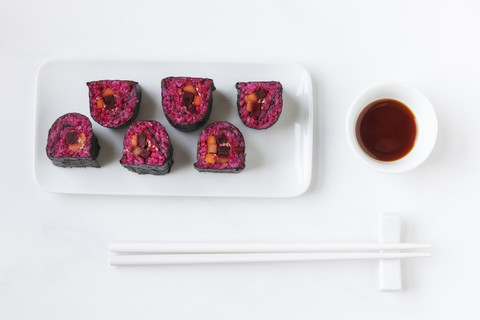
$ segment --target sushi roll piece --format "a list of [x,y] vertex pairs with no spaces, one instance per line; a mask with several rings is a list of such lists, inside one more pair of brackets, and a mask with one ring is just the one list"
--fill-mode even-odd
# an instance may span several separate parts
[[84,115],[77,113],[67,113],[56,120],[49,130],[48,134],[46,150],[47,155],[54,165],[61,167],[101,167],[96,159],[98,155],[100,148],[98,141],[92,130],[92,125],[89,119]]
[[193,165],[198,171],[203,172],[237,173],[241,171],[245,168],[245,142],[242,134],[237,127],[228,122],[215,122],[206,127],[201,133],[198,139],[197,148],[197,162]]
[[259,129],[267,129],[276,123],[282,111],[283,100],[282,97],[282,86],[280,82],[272,81],[268,82],[240,82],[236,83],[237,93],[237,106],[239,115],[243,123],[250,128]]
[[167,119],[172,126],[177,129],[184,132],[193,131],[201,127],[209,118],[212,108],[212,92],[216,89],[212,79],[204,78],[176,77],[169,77],[162,80],[161,84],[162,90],[162,103],[164,112]]
[[107,128],[119,128],[124,127],[131,123],[137,115],[139,110],[141,97],[141,88],[137,82],[125,80],[103,80],[99,81],[86,82],[89,89],[89,94],[90,114],[94,121]]
[[163,125],[156,121],[135,121],[127,131],[124,138],[123,156],[120,161],[121,165],[133,172],[141,174],[163,175],[169,173],[173,162],[173,148],[169,138],[168,134]]

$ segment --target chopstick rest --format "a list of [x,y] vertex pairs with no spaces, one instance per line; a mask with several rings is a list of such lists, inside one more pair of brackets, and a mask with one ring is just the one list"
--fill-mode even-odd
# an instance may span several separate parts
[[[397,291],[402,290],[402,274],[401,259],[381,259],[379,262],[379,290],[384,292]],[[379,223],[379,242],[398,243],[401,241],[401,220],[399,215],[387,213],[380,214]]]

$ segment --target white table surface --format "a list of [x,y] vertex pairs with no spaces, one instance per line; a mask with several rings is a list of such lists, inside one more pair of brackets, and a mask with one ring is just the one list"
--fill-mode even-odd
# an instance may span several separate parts
[[[2,101],[2,123],[0,130],[4,148],[1,159],[0,266],[0,319],[354,319],[479,319],[478,298],[480,294],[479,167],[480,19],[480,1],[465,1],[201,1],[35,1],[2,2],[0,13],[0,94]],[[36,187],[33,177],[33,116],[36,72],[43,62],[58,59],[97,59],[219,61],[294,61],[302,64],[312,73],[315,115],[312,185],[304,195],[286,199],[243,198],[79,196],[48,193]],[[398,212],[406,222],[405,241],[432,243],[430,258],[404,262],[405,289],[397,293],[378,292],[376,261],[249,264],[115,268],[108,265],[108,242],[115,240],[199,241],[328,241],[377,241],[377,219],[380,212]],[[408,173],[389,175],[375,172],[358,161],[347,145],[344,125],[347,109],[356,95],[373,84],[401,80],[423,91],[435,106],[439,123],[438,141],[430,157],[422,166]]]

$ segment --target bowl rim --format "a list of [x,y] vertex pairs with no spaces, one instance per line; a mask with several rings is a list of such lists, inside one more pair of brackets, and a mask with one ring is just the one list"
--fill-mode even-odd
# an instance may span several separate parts
[[[352,102],[348,110],[346,118],[346,136],[351,149],[360,160],[369,167],[381,172],[388,173],[398,173],[410,171],[417,167],[425,161],[431,153],[434,147],[437,138],[438,130],[438,124],[435,111],[429,99],[419,90],[407,84],[398,82],[391,82],[374,85],[362,91]],[[403,157],[394,161],[383,161],[377,160],[367,155],[361,148],[357,140],[355,130],[358,116],[363,109],[370,103],[380,99],[394,99],[399,101],[406,105],[412,112],[415,116],[417,128],[417,133],[415,143],[411,151]]]

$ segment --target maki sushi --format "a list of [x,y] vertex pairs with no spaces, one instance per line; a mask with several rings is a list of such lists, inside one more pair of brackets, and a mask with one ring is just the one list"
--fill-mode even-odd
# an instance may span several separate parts
[[236,85],[237,91],[237,104],[239,116],[244,124],[250,128],[259,129],[265,129],[270,127],[277,122],[278,119],[282,110],[283,101],[282,96],[282,86],[280,82],[272,81],[268,82],[238,82]]
[[228,122],[215,122],[206,127],[201,133],[198,139],[197,148],[197,162],[193,165],[199,172],[212,172],[237,173],[241,171],[245,168],[245,144],[243,136],[237,127]]
[[137,82],[124,80],[103,80],[99,81],[86,82],[89,89],[89,95],[90,113],[94,121],[105,127],[112,128],[120,128],[125,126],[132,122],[138,113],[141,99],[141,88]]
[[47,155],[54,165],[61,167],[101,167],[96,159],[98,155],[100,148],[98,141],[92,130],[92,125],[89,119],[84,115],[77,113],[67,113],[56,120],[49,130],[48,134],[46,150]]
[[212,108],[212,92],[216,89],[212,79],[204,78],[176,77],[169,77],[163,79],[161,83],[162,91],[162,104],[165,115],[169,123],[178,130],[187,132],[196,130],[204,124],[209,118]]
[[136,121],[130,126],[125,135],[124,140],[123,155],[120,161],[121,165],[133,172],[141,174],[163,175],[168,173],[173,163],[173,148],[166,130],[158,121]]

